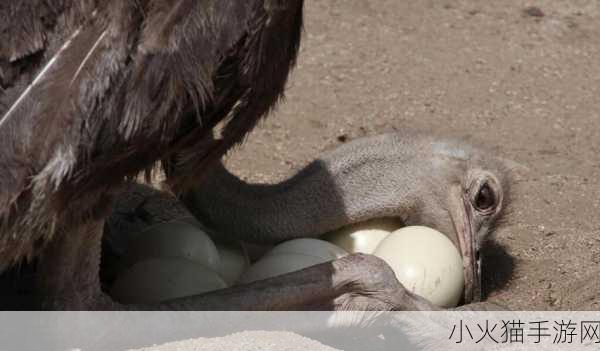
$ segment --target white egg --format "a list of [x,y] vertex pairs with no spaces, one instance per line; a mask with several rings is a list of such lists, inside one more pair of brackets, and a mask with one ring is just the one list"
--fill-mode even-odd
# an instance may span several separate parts
[[208,235],[200,228],[190,223],[181,221],[175,221],[157,225],[148,229],[138,235],[129,245],[124,257],[125,268],[139,261],[152,258],[182,258],[202,264],[214,270],[218,270],[220,263],[219,253],[216,246]]
[[342,248],[349,253],[359,253],[372,254],[380,242],[393,231],[403,226],[398,220],[390,219],[377,219],[342,228],[336,231],[327,234],[322,238]]
[[337,259],[347,255],[348,253],[342,249],[328,242],[322,240],[309,238],[303,238],[286,241],[276,246],[269,251],[260,259],[251,266],[240,278],[238,283],[242,284],[264,279],[299,270],[307,267]]
[[226,288],[227,284],[223,280],[216,272],[196,262],[179,258],[163,258],[159,259],[150,259],[138,262],[122,273],[116,280],[111,289],[111,296],[116,300],[122,303],[154,303]]
[[250,263],[246,250],[240,245],[216,243],[216,245],[220,258],[220,262],[217,271],[228,285],[233,285],[247,268],[249,267]]
[[298,254],[269,254],[264,256],[256,262],[242,275],[238,281],[238,284],[243,284],[265,279],[291,272],[332,260],[332,258],[327,258]]
[[312,256],[325,259],[327,261],[336,259],[348,255],[346,251],[339,247],[333,244],[323,240],[308,238],[301,238],[287,241],[280,244],[271,249],[266,255],[273,255],[278,254],[282,255],[293,254]]
[[431,228],[420,226],[413,226],[400,229],[387,236],[377,247],[374,254],[387,262],[394,271],[399,281],[409,290],[427,299],[437,306],[444,307],[453,307],[457,305],[461,297],[464,287],[464,277],[462,259],[460,253],[451,241],[441,233]]

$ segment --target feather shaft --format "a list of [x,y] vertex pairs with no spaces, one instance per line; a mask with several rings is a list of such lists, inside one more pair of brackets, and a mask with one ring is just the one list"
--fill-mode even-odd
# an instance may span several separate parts
[[57,52],[48,62],[43,68],[33,81],[22,93],[11,107],[6,113],[0,120],[0,129],[7,122],[12,114],[23,101],[27,97],[31,91],[45,76],[53,66],[61,55],[71,44],[74,38],[79,34],[81,29],[77,29],[69,38]]
[[97,40],[96,41],[78,68],[73,77],[71,80],[70,84],[74,84],[73,83],[77,78],[89,59],[98,47],[108,32],[108,30],[104,30]]

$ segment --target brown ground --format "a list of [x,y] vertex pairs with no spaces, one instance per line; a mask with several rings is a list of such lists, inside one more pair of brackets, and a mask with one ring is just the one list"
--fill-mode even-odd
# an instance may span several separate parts
[[[350,138],[409,128],[462,137],[485,146],[528,167],[516,180],[513,211],[509,223],[498,232],[498,242],[512,258],[502,254],[502,248],[490,249],[497,256],[487,268],[493,289],[489,297],[516,309],[600,309],[600,218],[597,214],[600,201],[600,147],[597,143],[600,138],[600,3],[596,0],[483,1],[309,0],[306,4],[306,31],[299,63],[289,85],[287,102],[251,136],[245,148],[231,159],[234,169],[254,180],[269,181],[281,179],[345,137]],[[523,12],[529,6],[537,6],[540,11]],[[507,277],[512,263],[515,269],[511,277]]]

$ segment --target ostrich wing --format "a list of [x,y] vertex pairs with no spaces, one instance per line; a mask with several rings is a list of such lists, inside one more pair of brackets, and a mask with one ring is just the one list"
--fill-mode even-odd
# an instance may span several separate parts
[[[0,264],[33,251],[35,239],[51,237],[55,223],[65,226],[66,212],[69,221],[80,221],[93,214],[103,192],[160,160],[173,159],[186,170],[198,170],[210,159],[219,156],[242,137],[275,103],[283,90],[287,74],[295,58],[299,37],[302,1],[259,0],[247,1],[217,0],[147,0],[131,1],[111,0],[100,2],[89,0],[4,0],[0,6],[0,18],[4,24],[0,34],[0,221]],[[223,119],[227,120],[221,138],[214,141],[210,138],[211,128]]]
[[62,115],[67,111],[68,100],[73,98],[79,82],[74,72],[78,55],[85,55],[92,50],[83,40],[96,34],[96,28],[87,29],[84,23],[95,9],[85,5],[86,1],[49,1],[37,0],[27,1],[7,0],[0,5],[0,89],[0,213],[6,223],[9,210],[23,192],[30,187],[31,179],[44,169],[52,156],[58,152],[60,139],[72,116]]
[[33,254],[34,241],[52,236],[58,216],[53,202],[60,186],[76,168],[81,152],[89,141],[82,137],[88,133],[87,127],[92,120],[101,116],[96,112],[111,88],[111,81],[118,78],[126,64],[129,36],[114,36],[115,31],[125,29],[126,22],[109,20],[108,9],[95,8],[90,1],[67,1],[37,0],[27,1],[7,0],[0,6],[0,18],[5,27],[0,32],[0,85],[0,265],[4,265],[21,257]]

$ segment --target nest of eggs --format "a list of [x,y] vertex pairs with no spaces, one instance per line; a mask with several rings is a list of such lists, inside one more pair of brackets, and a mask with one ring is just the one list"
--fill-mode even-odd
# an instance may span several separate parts
[[154,303],[194,295],[269,278],[340,258],[351,253],[366,253],[380,257],[390,265],[399,281],[409,290],[425,298],[440,307],[454,307],[459,303],[464,287],[463,265],[461,255],[454,245],[445,235],[431,228],[419,226],[401,227],[400,223],[393,220],[379,220],[348,227],[325,235],[319,239],[306,238],[290,240],[271,248],[251,259],[244,244],[215,242],[199,224],[192,221],[173,221],[157,225],[135,234],[124,249],[122,255],[114,255],[103,262],[103,280],[106,290],[120,303]]

